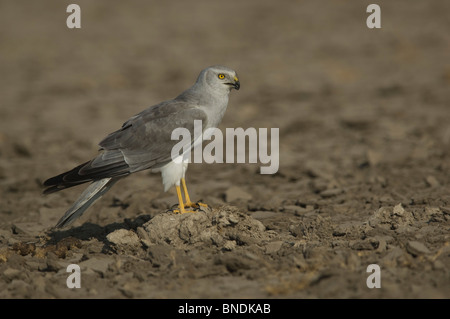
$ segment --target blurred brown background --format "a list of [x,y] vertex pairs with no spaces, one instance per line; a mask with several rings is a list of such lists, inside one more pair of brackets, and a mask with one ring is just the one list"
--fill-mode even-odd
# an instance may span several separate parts
[[[242,90],[232,92],[228,109],[221,127],[280,127],[280,171],[273,176],[258,175],[260,164],[244,165],[236,164],[190,165],[188,179],[193,197],[213,205],[232,204],[245,211],[287,212],[293,206],[314,208],[315,212],[341,220],[364,220],[382,206],[393,206],[401,203],[412,211],[434,206],[448,217],[450,169],[450,34],[450,1],[235,1],[212,1],[208,0],[177,2],[145,1],[75,1],[81,8],[81,29],[68,29],[66,7],[74,1],[1,1],[0,8],[0,224],[4,230],[1,243],[5,247],[11,244],[9,228],[12,223],[19,224],[33,235],[53,225],[83,188],[76,188],[47,197],[40,196],[43,181],[95,156],[101,139],[121,126],[126,119],[149,106],[174,97],[193,83],[202,68],[220,63],[238,71]],[[144,213],[154,215],[177,202],[174,191],[163,193],[160,176],[143,172],[122,181],[78,222],[78,226],[87,221],[103,225]],[[371,2],[381,6],[381,29],[368,29],[366,8]],[[429,240],[435,252],[448,243],[448,234]],[[288,232],[291,222],[284,224],[282,215],[273,228]],[[448,289],[430,290],[437,296],[448,296]],[[410,296],[422,296],[419,289],[410,288]],[[324,296],[320,289],[312,296]],[[391,296],[403,296],[397,289]],[[424,286],[437,287],[427,281]],[[289,290],[288,296],[297,296]]]

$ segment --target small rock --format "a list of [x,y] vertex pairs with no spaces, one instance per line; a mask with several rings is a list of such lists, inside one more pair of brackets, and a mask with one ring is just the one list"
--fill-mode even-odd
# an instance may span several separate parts
[[397,216],[403,216],[405,212],[404,208],[403,208],[401,203],[400,203],[396,205],[393,210],[393,214]]
[[134,246],[139,245],[140,241],[139,242],[139,237],[132,231],[124,229],[118,229],[111,233],[110,233],[106,236],[108,241],[109,241],[117,245],[127,245]]
[[265,248],[266,253],[269,254],[276,253],[281,247],[283,243],[283,241],[275,241],[267,244]]
[[229,221],[231,225],[234,225],[238,223],[239,221],[239,220],[238,216],[230,214],[228,217],[228,221]]
[[415,256],[427,254],[431,253],[431,252],[423,243],[416,241],[409,241],[406,245],[406,249],[411,255]]

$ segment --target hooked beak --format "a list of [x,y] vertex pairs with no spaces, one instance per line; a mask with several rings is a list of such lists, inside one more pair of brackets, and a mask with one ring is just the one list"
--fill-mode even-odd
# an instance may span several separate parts
[[239,80],[235,75],[234,80],[236,82],[232,83],[226,83],[229,85],[234,87],[234,89],[239,90],[240,88],[240,84]]

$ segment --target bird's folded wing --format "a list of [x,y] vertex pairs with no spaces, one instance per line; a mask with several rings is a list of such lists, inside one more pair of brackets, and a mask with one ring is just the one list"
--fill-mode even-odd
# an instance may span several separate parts
[[[204,111],[183,101],[171,100],[147,109],[129,119],[120,130],[113,132],[100,142],[101,148],[105,150],[103,157],[93,160],[90,166],[94,169],[103,164],[114,165],[125,162],[129,167],[130,172],[134,172],[152,167],[156,165],[166,163],[171,160],[171,153],[172,149],[180,140],[172,140],[172,132],[177,128],[186,128],[190,133],[191,139],[190,143],[192,144],[194,136],[194,120],[200,120],[204,123],[208,120]],[[118,150],[122,155],[122,160],[117,153]]]

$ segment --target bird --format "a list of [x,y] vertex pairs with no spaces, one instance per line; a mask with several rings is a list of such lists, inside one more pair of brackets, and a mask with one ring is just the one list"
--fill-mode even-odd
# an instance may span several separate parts
[[[175,186],[178,199],[178,210],[174,211],[181,214],[194,211],[187,208],[197,208],[206,204],[192,202],[189,196],[185,179],[188,162],[171,156],[171,151],[177,141],[171,139],[172,131],[177,128],[186,128],[193,135],[195,120],[202,120],[202,131],[211,128],[217,128],[223,117],[228,105],[230,91],[240,89],[240,83],[237,73],[233,69],[219,65],[214,65],[206,68],[201,71],[195,83],[189,88],[174,98],[149,107],[125,121],[121,128],[107,135],[99,144],[99,154],[92,159],[68,171],[48,179],[43,183],[45,195],[57,192],[71,187],[90,182],[88,186],[55,225],[55,228],[62,228],[70,225],[86,211],[91,205],[105,194],[116,183],[123,178],[136,172],[147,170],[161,173],[164,192]],[[189,152],[199,141],[192,138],[185,143]],[[185,158],[186,152],[178,156]],[[185,202],[180,188],[183,188]]]

